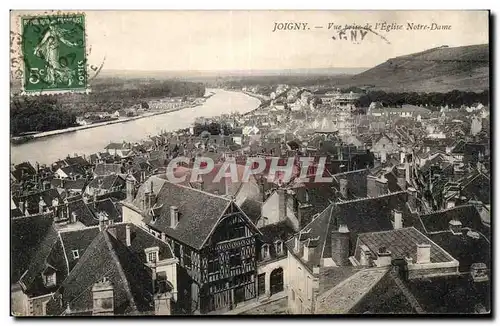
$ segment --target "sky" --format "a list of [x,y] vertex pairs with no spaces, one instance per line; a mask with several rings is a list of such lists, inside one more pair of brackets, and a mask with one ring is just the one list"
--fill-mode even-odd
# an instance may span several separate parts
[[[87,43],[89,47],[89,63],[98,65],[105,59],[104,70],[139,70],[146,71],[179,70],[260,70],[373,67],[393,57],[417,52],[442,45],[457,46],[488,43],[488,11],[483,11],[86,11]],[[378,35],[369,32],[363,41],[333,40],[331,36],[338,36],[338,32],[327,27],[330,22],[340,26],[356,24],[364,26],[369,23]],[[449,25],[452,29],[442,30],[406,30],[408,23],[427,25]],[[276,23],[299,23],[302,29],[306,22],[306,30],[273,31]],[[404,26],[402,30],[385,31],[380,29],[382,22]],[[11,28],[16,28],[18,17],[27,13],[14,11],[11,14]]]

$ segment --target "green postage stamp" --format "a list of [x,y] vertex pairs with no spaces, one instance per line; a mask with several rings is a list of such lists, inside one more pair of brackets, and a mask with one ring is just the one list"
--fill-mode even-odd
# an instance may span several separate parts
[[88,77],[86,69],[85,15],[81,14],[63,14],[56,15],[21,17],[21,30],[22,36],[21,53],[24,64],[23,85],[23,93],[27,94],[42,93],[79,92],[88,92]]

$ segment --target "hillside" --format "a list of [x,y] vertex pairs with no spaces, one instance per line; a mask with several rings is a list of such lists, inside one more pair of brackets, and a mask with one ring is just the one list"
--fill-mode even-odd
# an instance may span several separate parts
[[488,44],[449,48],[445,46],[417,53],[393,58],[371,69],[356,75],[348,82],[349,86],[369,86],[374,89],[396,92],[410,91],[421,92],[446,92],[454,90],[475,91],[481,91],[489,88],[489,48]]

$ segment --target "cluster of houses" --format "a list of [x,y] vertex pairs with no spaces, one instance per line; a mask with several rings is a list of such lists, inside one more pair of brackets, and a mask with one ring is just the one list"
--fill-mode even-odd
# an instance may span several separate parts
[[[19,315],[168,315],[240,313],[281,300],[286,302],[283,313],[299,314],[396,313],[485,313],[490,311],[491,234],[489,120],[473,110],[451,117],[446,115],[428,116],[420,107],[407,107],[398,114],[383,115],[349,113],[357,124],[347,132],[339,132],[328,106],[351,107],[354,95],[336,96],[342,103],[325,103],[296,111],[276,106],[288,100],[290,88],[280,87],[268,105],[246,115],[234,115],[218,118],[233,128],[230,135],[181,131],[161,134],[138,143],[111,143],[101,152],[86,156],[69,156],[48,166],[25,162],[11,167],[11,269],[12,313]],[[246,181],[241,178],[247,158],[258,156],[270,162],[272,158],[326,157],[324,176],[332,181],[319,183],[312,182],[319,165],[314,162],[307,170],[308,178],[268,179],[269,166]],[[199,156],[210,157],[216,162],[213,172],[174,184],[166,175],[168,163],[178,155],[193,159],[174,170],[177,175],[190,176],[194,167],[192,161]],[[228,159],[237,164],[238,180],[226,174],[220,183],[213,178]],[[479,119],[482,129],[471,128],[473,119]],[[295,172],[302,170],[301,161],[297,159]],[[444,134],[442,138],[428,137],[437,132]],[[297,91],[292,97],[303,100]]]

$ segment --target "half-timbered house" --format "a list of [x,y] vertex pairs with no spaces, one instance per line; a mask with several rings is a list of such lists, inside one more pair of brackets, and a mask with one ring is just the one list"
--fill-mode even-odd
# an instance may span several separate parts
[[[140,186],[135,196],[129,194],[128,199],[134,198],[123,203],[124,219],[141,225],[152,233],[170,243],[179,262],[177,277],[178,287],[178,308],[181,313],[195,314],[220,313],[233,309],[238,305],[257,298],[257,273],[256,254],[261,234],[248,217],[232,199],[184,186],[171,183],[154,175]],[[127,188],[132,191],[133,186]]]

